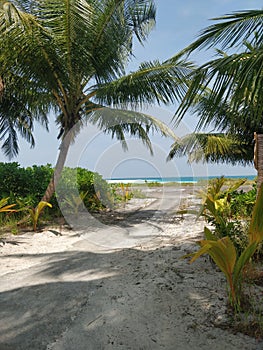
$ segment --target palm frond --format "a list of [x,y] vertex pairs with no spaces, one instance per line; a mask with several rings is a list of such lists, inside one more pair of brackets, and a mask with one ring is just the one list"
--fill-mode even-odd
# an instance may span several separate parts
[[0,141],[2,141],[3,142],[1,147],[5,155],[10,159],[14,157],[18,154],[19,150],[17,133],[14,127],[14,123],[7,123],[9,122],[5,119],[6,120],[0,120]]
[[33,135],[34,125],[34,121],[38,122],[48,129],[48,123],[47,114],[52,107],[52,102],[49,94],[38,89],[33,82],[23,81],[25,79],[10,72],[7,76],[6,71],[3,79],[2,77],[2,91],[0,105],[0,138],[3,143],[2,147],[6,155],[11,158],[17,155],[19,149],[17,132],[33,147],[35,143]]
[[[224,113],[238,115],[242,110],[243,120],[251,118],[252,114],[254,119],[256,118],[258,126],[261,122],[261,118],[263,111],[263,98],[260,92],[263,85],[263,78],[261,73],[263,68],[263,47],[259,46],[251,51],[247,51],[237,54],[233,54],[229,56],[223,56],[217,59],[211,60],[195,70],[190,76],[191,83],[187,92],[181,102],[175,116],[175,122],[180,122],[183,116],[188,109],[196,111],[201,105],[202,115],[199,113],[200,118],[199,127],[207,126],[214,119],[215,115],[222,115]],[[199,105],[200,99],[206,99],[206,104]]]
[[220,163],[243,164],[243,165],[252,163],[253,159],[253,143],[247,143],[243,140],[233,136],[221,133],[195,133],[187,135],[172,145],[168,158],[170,160],[177,156],[188,156],[188,162],[197,162],[204,161],[202,162]]
[[145,41],[149,33],[155,25],[156,9],[155,5],[154,5],[153,1],[149,0],[145,1],[137,0],[134,0],[125,2],[126,12],[131,20],[131,27],[136,35],[137,38],[141,44]]
[[146,115],[148,114],[133,111],[125,110],[121,110],[109,108],[102,108],[89,114],[86,118],[87,122],[96,125],[106,133],[111,134],[112,137],[115,137],[122,142],[124,149],[127,149],[127,144],[125,140],[125,135],[129,135],[139,139],[146,145],[152,153],[152,147],[149,135],[150,133],[157,132],[166,137],[170,137],[174,139],[178,139],[177,138],[173,131],[164,123],[158,119],[152,116]]
[[[211,48],[218,46],[217,53],[220,57],[209,61],[202,65],[193,72],[191,76],[191,83],[175,115],[175,120],[178,125],[187,110],[192,110],[199,115],[199,119],[198,129],[209,126],[213,122],[216,126],[223,125],[222,131],[227,130],[231,124],[232,131],[240,133],[245,124],[245,129],[249,129],[251,134],[252,126],[255,130],[262,129],[263,102],[261,93],[263,84],[262,76],[263,60],[263,48],[262,44],[263,34],[263,10],[245,10],[212,19],[218,22],[204,29],[200,34],[197,40],[184,49],[180,54],[188,54],[197,49]],[[231,55],[229,55],[221,50],[231,49]],[[206,102],[204,103],[199,101],[205,96]],[[251,123],[251,127],[248,126],[248,119]],[[232,54],[235,47],[237,53]]]
[[146,62],[141,65],[138,70],[111,82],[92,87],[94,91],[96,91],[95,99],[101,104],[112,106],[114,105],[126,107],[130,105],[141,107],[145,103],[151,104],[156,102],[159,104],[163,103],[166,104],[174,102],[179,100],[187,90],[188,86],[187,77],[193,67],[191,63],[182,61],[177,62],[171,61],[167,61],[161,64],[158,60],[153,62]]
[[[210,48],[220,46],[222,50],[238,46],[242,46],[244,42],[248,41],[253,43],[258,42],[262,42],[263,36],[263,27],[262,23],[263,13],[263,10],[252,10],[238,11],[219,17],[211,19],[218,22],[202,30],[197,40],[184,49],[184,53],[189,53],[197,49]],[[256,31],[257,37],[253,36]]]

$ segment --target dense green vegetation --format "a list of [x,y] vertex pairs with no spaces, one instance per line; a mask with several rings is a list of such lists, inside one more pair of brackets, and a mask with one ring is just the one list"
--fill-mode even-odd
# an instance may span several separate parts
[[[28,214],[32,217],[45,191],[54,171],[50,164],[23,168],[16,162],[11,163],[0,163],[0,198],[6,199],[5,204],[16,204],[11,208],[15,210],[7,215],[3,213],[0,214],[0,222],[2,227],[10,224],[14,227],[20,221]],[[114,193],[105,180],[103,180],[101,175],[82,168],[70,169],[72,168],[64,168],[61,179],[57,186],[57,191],[51,199],[50,203],[52,207],[47,206],[43,212],[46,221],[51,220],[61,215],[60,206],[68,207],[75,211],[77,210],[77,203],[73,196],[75,193],[77,198],[82,198],[85,206],[88,210],[100,210],[108,206],[113,206],[115,201]]]
[[25,205],[36,206],[41,199],[48,183],[53,173],[53,170],[50,164],[38,166],[34,165],[34,166],[25,168],[21,167],[16,161],[11,163],[0,163],[0,198],[9,197],[10,201],[13,202],[18,200]]

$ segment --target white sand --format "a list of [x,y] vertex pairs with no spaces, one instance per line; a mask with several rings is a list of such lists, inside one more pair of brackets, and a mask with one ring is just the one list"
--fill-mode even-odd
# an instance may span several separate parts
[[116,223],[105,225],[86,215],[71,218],[74,230],[56,227],[49,231],[6,237],[6,243],[0,247],[1,266],[0,271],[0,350],[49,350],[150,349],[185,350],[191,349],[246,350],[263,349],[263,343],[241,334],[232,334],[226,312],[226,285],[224,277],[207,259],[203,258],[191,265],[182,256],[196,249],[195,241],[201,238],[204,222],[195,220],[194,215],[185,215],[183,220],[175,211],[187,201],[197,203],[190,190],[167,188],[164,194],[163,189],[148,190],[151,199],[133,200],[124,209],[119,211],[119,219],[114,216]]

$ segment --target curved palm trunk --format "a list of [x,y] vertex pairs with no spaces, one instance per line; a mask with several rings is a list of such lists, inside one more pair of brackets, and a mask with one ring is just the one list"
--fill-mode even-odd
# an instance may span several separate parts
[[55,186],[59,179],[63,169],[71,142],[71,132],[68,132],[66,136],[63,139],[59,148],[60,149],[57,161],[55,167],[53,175],[46,190],[44,195],[41,200],[44,201],[49,202],[51,198],[55,191]]
[[263,182],[263,134],[261,133],[255,133],[255,142],[254,157],[254,161],[255,167],[257,171],[257,178],[258,176],[257,183],[257,192],[259,192],[259,190]]

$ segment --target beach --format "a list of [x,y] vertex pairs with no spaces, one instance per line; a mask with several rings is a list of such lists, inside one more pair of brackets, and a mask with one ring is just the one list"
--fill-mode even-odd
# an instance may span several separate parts
[[164,186],[151,187],[146,185],[140,189],[144,194],[144,198],[134,198],[116,210],[97,214],[82,213],[67,218],[70,225],[56,225],[36,233],[28,232],[18,235],[8,235],[1,240],[0,253],[1,262],[0,275],[1,280],[0,289],[0,350],[69,350],[126,349],[208,350],[212,349],[217,350],[259,350],[263,348],[263,342],[234,331],[227,313],[227,297],[225,277],[210,261],[207,257],[202,257],[192,264],[182,257],[196,250],[196,242],[203,237],[204,221],[191,214],[177,213],[184,208],[196,208],[200,200],[197,195],[198,186]]

